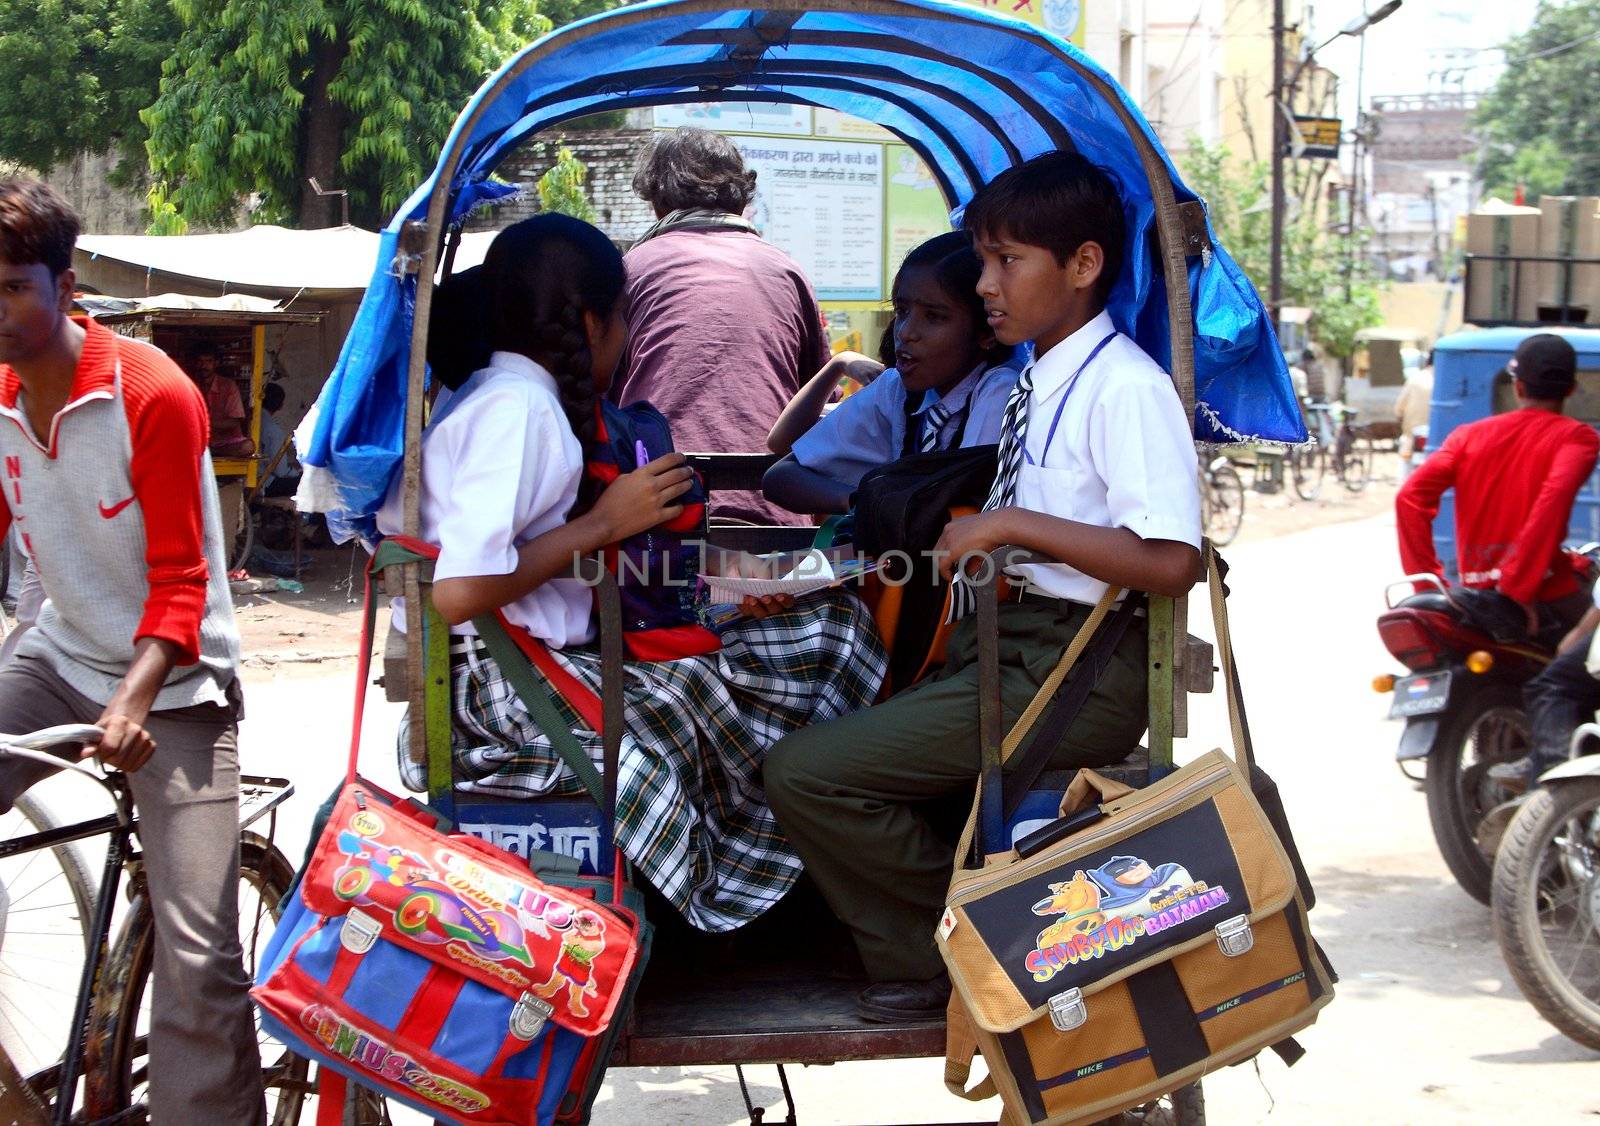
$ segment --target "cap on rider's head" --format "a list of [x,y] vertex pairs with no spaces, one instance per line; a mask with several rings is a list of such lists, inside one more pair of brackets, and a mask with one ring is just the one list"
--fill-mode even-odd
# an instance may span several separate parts
[[1503,374],[1521,382],[1528,396],[1537,399],[1563,399],[1576,384],[1576,353],[1571,344],[1560,336],[1548,332],[1526,337],[1519,346]]

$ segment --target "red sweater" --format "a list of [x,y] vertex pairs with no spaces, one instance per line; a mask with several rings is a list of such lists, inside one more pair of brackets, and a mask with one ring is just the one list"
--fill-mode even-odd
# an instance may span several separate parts
[[1558,598],[1574,593],[1578,587],[1568,557],[1561,551],[1577,493],[1593,472],[1600,453],[1600,435],[1588,424],[1543,409],[1521,409],[1459,427],[1405,482],[1395,500],[1401,562],[1407,574],[1443,572],[1432,538],[1432,526],[1443,492],[1454,486],[1457,560],[1464,586],[1494,589],[1524,604]]
[[[20,381],[10,366],[0,364],[0,425],[8,428],[7,436],[68,469],[108,457],[126,456],[132,496],[102,498],[83,488],[80,505],[26,515],[30,484],[23,457],[8,457],[0,475],[0,538],[6,534],[15,513],[28,555],[34,557],[47,591],[66,576],[52,574],[52,560],[37,553],[32,540],[44,534],[40,524],[66,525],[80,542],[108,533],[116,516],[135,503],[144,523],[144,571],[149,593],[106,581],[98,586],[99,598],[114,599],[120,594],[142,599],[134,637],[117,640],[126,645],[148,636],[170,641],[180,649],[179,665],[192,665],[201,655],[201,623],[206,613],[209,571],[205,555],[201,495],[212,483],[204,481],[209,425],[203,397],[196,386],[162,351],[129,340],[114,347],[111,331],[82,317],[87,333],[69,397],[42,446],[27,427],[19,405]],[[115,398],[116,361],[121,356],[121,394],[131,452],[120,456],[103,447],[121,445],[121,436],[91,428],[67,428],[92,444],[77,448],[62,442],[63,420],[96,402]]]

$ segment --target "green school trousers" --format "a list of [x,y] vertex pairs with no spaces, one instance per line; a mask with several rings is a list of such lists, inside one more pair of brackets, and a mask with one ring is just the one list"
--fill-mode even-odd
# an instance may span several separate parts
[[[930,815],[961,800],[969,808],[980,767],[976,619],[972,614],[953,631],[946,665],[936,675],[881,704],[786,736],[771,749],[765,767],[765,784],[776,818],[835,913],[850,926],[869,976],[877,981],[928,980],[944,970],[933,939],[953,867],[955,838],[949,820]],[[1123,760],[1136,748],[1147,725],[1147,621],[1141,616],[1128,627],[1103,675],[1050,759],[1049,769],[1104,766]],[[1030,598],[1002,604],[999,615],[1001,693],[1006,729],[1022,714],[1091,611],[1074,602]]]

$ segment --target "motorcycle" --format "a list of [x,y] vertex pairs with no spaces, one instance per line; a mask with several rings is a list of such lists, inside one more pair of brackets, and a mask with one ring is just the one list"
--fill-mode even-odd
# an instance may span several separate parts
[[[1477,828],[1487,813],[1516,796],[1489,776],[1493,765],[1524,758],[1530,746],[1521,687],[1549,662],[1553,651],[1539,643],[1497,641],[1437,575],[1413,575],[1391,584],[1385,591],[1386,610],[1378,617],[1378,631],[1386,648],[1409,672],[1403,676],[1387,674],[1374,679],[1374,690],[1393,693],[1389,717],[1405,722],[1396,755],[1403,774],[1424,784],[1431,827],[1441,853],[1453,876],[1467,893],[1487,905],[1490,901],[1492,858],[1480,845]],[[1414,591],[1395,602],[1394,592],[1404,586]],[[1422,763],[1422,776],[1413,772]]]
[[1510,824],[1493,864],[1492,903],[1496,939],[1517,986],[1541,1015],[1564,1034],[1589,1048],[1600,1049],[1600,752],[1600,724],[1582,725],[1573,737],[1572,758],[1544,773],[1535,789]]

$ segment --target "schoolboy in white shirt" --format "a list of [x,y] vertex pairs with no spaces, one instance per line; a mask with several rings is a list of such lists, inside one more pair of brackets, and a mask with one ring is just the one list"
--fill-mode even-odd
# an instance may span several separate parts
[[[990,327],[1001,344],[1034,343],[1034,355],[1006,409],[997,479],[982,513],[952,521],[939,541],[947,576],[958,561],[1012,543],[1059,562],[1025,568],[1026,591],[999,613],[1002,700],[1007,726],[1023,711],[1109,584],[1172,597],[1186,593],[1199,575],[1200,522],[1196,462],[1189,423],[1169,378],[1133,341],[1117,333],[1104,305],[1120,268],[1125,237],[1122,204],[1108,175],[1076,153],[1050,153],[1008,170],[977,193],[963,219],[984,265],[978,285]],[[860,1015],[876,1020],[939,1019],[950,990],[933,938],[953,862],[953,845],[925,817],[926,802],[972,791],[979,769],[975,618],[968,616],[952,636],[941,673],[881,705],[788,736],[772,749],[764,769],[768,796],[780,823],[835,912],[851,927],[871,984],[859,998]],[[1120,640],[1106,669],[1049,762],[1052,769],[1108,765],[1132,752],[1145,728],[1148,696],[1145,622],[1139,618]]]

